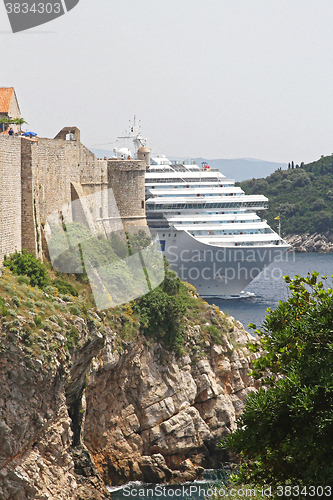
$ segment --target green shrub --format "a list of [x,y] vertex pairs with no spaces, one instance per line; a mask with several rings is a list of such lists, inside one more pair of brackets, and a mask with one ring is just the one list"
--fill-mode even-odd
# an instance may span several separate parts
[[78,296],[78,292],[71,284],[66,281],[59,279],[55,279],[57,280],[53,280],[52,285],[57,288],[59,293],[65,295],[71,295],[76,297]]
[[211,341],[217,344],[221,344],[223,341],[223,333],[220,329],[213,325],[207,327],[207,331],[209,334],[211,338]]
[[68,329],[66,333],[66,337],[65,348],[70,351],[75,348],[78,344],[80,339],[80,334],[78,330],[74,327],[73,326]]
[[12,301],[16,307],[20,307],[20,301],[19,297],[15,296],[12,299]]
[[162,341],[165,345],[180,355],[184,340],[183,338],[184,332],[183,318],[186,311],[186,302],[179,294],[182,283],[180,279],[173,273],[166,269],[165,278],[161,285],[144,296],[133,302],[133,311],[140,315],[140,319],[141,331],[148,337],[154,337],[158,340]]
[[81,316],[82,314],[80,310],[77,306],[73,305],[69,307],[70,313],[76,316]]
[[33,310],[35,306],[35,302],[33,300],[29,299],[25,301],[24,304],[27,307],[32,310]]
[[58,293],[58,291],[56,287],[49,285],[45,287],[44,290],[48,295],[56,296]]
[[47,275],[47,271],[45,266],[32,254],[29,253],[23,248],[22,253],[16,252],[8,257],[8,259],[5,255],[5,259],[3,263],[5,267],[7,267],[12,271],[14,275],[23,275],[27,276],[30,280],[30,286],[37,286],[42,289],[49,284],[49,279]]
[[8,316],[10,315],[9,311],[6,307],[3,299],[1,297],[0,300],[0,315],[3,317]]
[[43,326],[42,325],[42,319],[36,314],[34,317],[34,321],[36,326],[39,327]]

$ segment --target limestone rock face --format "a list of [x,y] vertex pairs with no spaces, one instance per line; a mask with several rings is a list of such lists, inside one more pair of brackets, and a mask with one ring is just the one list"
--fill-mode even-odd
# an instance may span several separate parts
[[[256,384],[248,374],[254,356],[245,345],[254,339],[243,329],[241,324],[229,318],[232,332],[226,335],[221,345],[206,343],[206,350],[198,355],[195,350],[179,359],[155,343],[137,345],[133,342],[123,345],[124,349],[120,354],[115,335],[108,335],[105,346],[92,368],[86,394],[87,408],[83,433],[83,439],[100,473],[106,482],[115,485],[131,480],[147,480],[147,469],[156,482],[189,480],[184,478],[200,475],[201,467],[217,467],[226,456],[216,445],[223,437],[236,428],[236,420],[244,407],[244,402],[249,393],[256,390]],[[182,468],[187,463],[186,475]]]
[[175,483],[193,480],[200,477],[204,468],[217,467],[228,458],[216,444],[236,427],[236,420],[244,407],[244,402],[249,393],[256,390],[256,385],[248,374],[253,356],[245,345],[254,339],[233,318],[225,317],[225,331],[218,346],[204,338],[199,325],[188,327],[185,340],[187,354],[179,359],[160,344],[139,337],[134,341],[126,342],[107,326],[101,331],[79,318],[73,320],[81,334],[82,341],[69,357],[60,346],[47,364],[26,354],[21,345],[4,332],[0,349],[0,500],[104,500],[111,497],[104,485],[117,485],[132,480]]
[[284,238],[292,247],[293,251],[300,253],[311,252],[326,253],[333,252],[333,233],[329,231],[321,235],[317,233],[311,235],[308,233],[301,235],[288,235]]
[[[66,375],[63,367],[57,360],[52,368],[45,369],[35,360],[27,360],[19,347],[11,343],[4,344],[0,356],[0,378],[1,382],[0,401],[0,499],[25,500],[93,500],[103,500],[109,496],[87,450],[83,445],[73,449],[73,423],[69,415],[65,387]],[[87,343],[89,354],[80,360],[87,370],[93,357],[102,347],[100,335]],[[77,364],[70,380],[79,386],[84,369],[77,375]],[[83,351],[86,355],[87,347]]]

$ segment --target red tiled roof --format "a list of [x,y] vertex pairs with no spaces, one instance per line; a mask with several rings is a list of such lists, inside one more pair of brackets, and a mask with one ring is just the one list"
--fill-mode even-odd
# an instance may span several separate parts
[[14,89],[13,87],[8,88],[6,87],[0,87],[0,113],[8,113]]

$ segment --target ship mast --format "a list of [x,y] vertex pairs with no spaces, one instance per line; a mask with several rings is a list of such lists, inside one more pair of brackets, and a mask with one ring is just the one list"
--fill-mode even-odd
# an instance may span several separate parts
[[134,115],[133,123],[130,122],[130,131],[127,135],[125,130],[125,135],[121,136],[118,136],[118,139],[126,139],[130,140],[134,143],[135,151],[135,157],[137,157],[137,153],[140,148],[146,146],[147,142],[148,141],[141,136],[140,125],[140,119],[138,125],[136,121],[136,116]]

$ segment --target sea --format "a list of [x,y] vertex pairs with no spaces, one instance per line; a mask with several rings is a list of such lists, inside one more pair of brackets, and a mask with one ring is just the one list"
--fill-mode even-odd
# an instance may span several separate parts
[[[316,270],[320,276],[327,276],[327,287],[333,286],[333,253],[326,254],[310,253],[301,254],[291,252],[286,254],[282,262],[273,263],[257,276],[245,290],[250,295],[245,298],[227,300],[214,298],[208,302],[217,306],[224,312],[234,317],[246,327],[250,323],[254,323],[259,327],[264,320],[267,308],[276,308],[280,300],[286,300],[288,296],[288,288],[282,276],[294,277],[296,275],[304,276]],[[243,490],[238,487],[228,493],[225,485],[232,470],[227,467],[220,470],[206,470],[200,480],[179,485],[151,484],[139,482],[132,482],[122,486],[109,487],[113,500],[139,499],[160,500],[174,499],[185,500],[205,500],[218,497],[234,497],[238,494],[238,498],[255,496],[253,490]],[[258,489],[255,493],[261,494],[268,497],[272,496],[271,491]],[[254,333],[250,328],[246,328],[250,333]]]
[[289,289],[283,278],[285,276],[293,277],[296,275],[306,276],[309,272],[317,271],[321,277],[327,275],[326,286],[333,286],[333,253],[320,254],[318,253],[298,253],[291,252],[284,254],[282,262],[273,263],[263,271],[248,285],[244,291],[248,293],[248,297],[237,299],[205,299],[211,304],[215,304],[222,311],[229,314],[242,323],[246,330],[253,334],[253,329],[247,327],[251,322],[260,328],[265,318],[267,308],[275,309],[279,301],[288,299]]
[[218,496],[223,497],[227,495],[226,484],[231,473],[234,472],[229,466],[224,469],[216,470],[205,470],[201,480],[179,484],[163,484],[145,483],[138,481],[130,482],[122,486],[107,487],[110,492],[113,500],[124,500],[128,499],[137,500],[143,499],[148,500],[201,500],[208,500],[211,496],[213,500]]

